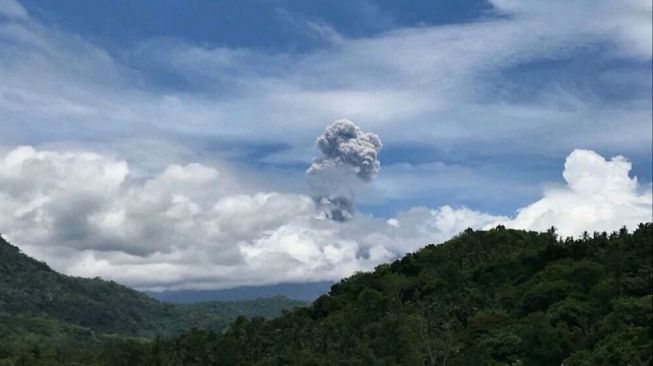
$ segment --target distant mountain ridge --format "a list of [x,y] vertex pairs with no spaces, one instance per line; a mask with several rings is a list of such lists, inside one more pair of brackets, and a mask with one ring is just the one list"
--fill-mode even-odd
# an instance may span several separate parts
[[173,290],[157,292],[153,291],[145,291],[146,294],[156,299],[163,301],[182,304],[206,301],[252,300],[258,298],[264,298],[278,296],[284,296],[292,299],[306,301],[312,301],[324,294],[328,293],[329,289],[335,283],[328,281],[322,281],[318,282],[294,283],[284,283],[271,285],[253,286],[242,286],[233,288],[216,290]]
[[199,304],[179,305],[162,302],[137,291],[110,281],[72,277],[57,273],[46,264],[29,257],[0,237],[0,316],[6,320],[0,323],[0,339],[12,331],[6,324],[15,324],[19,320],[25,324],[38,324],[59,327],[80,327],[93,332],[135,336],[171,335],[194,326],[221,331],[236,317],[241,315],[271,317],[279,314],[281,310],[303,305],[302,301],[292,300],[282,296],[246,301],[209,302]]

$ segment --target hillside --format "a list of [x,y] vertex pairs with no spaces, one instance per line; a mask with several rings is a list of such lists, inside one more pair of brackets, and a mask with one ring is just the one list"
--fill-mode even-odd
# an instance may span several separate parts
[[147,337],[172,335],[194,326],[221,332],[237,315],[270,317],[278,315],[281,310],[303,305],[303,302],[280,297],[242,301],[210,302],[180,305],[165,303],[151,298],[142,293],[116,283],[98,279],[88,279],[66,276],[52,270],[44,263],[32,259],[0,237],[0,341],[19,340],[25,337],[46,338],[50,341],[72,338],[82,340],[112,335]]
[[652,246],[653,224],[642,224],[633,234],[623,230],[614,234],[598,233],[578,239],[559,240],[553,231],[542,233],[508,230],[501,227],[487,231],[468,231],[441,245],[430,245],[393,263],[379,266],[372,273],[359,273],[333,286],[329,294],[321,297],[308,308],[301,308],[272,320],[238,318],[224,335],[195,330],[170,340],[144,344],[138,352],[116,353],[105,364],[129,363],[153,365],[475,365],[651,365],[652,328]]
[[[446,243],[428,246],[395,262],[378,266],[373,272],[357,274],[334,285],[329,294],[319,298],[309,307],[301,307],[273,319],[238,317],[224,333],[195,329],[171,338],[137,339],[117,339],[83,346],[74,352],[62,345],[17,347],[11,353],[0,348],[0,365],[360,365],[641,365],[651,365],[652,317],[652,251],[653,224],[640,224],[636,232],[597,233],[580,238],[560,240],[553,231],[542,233],[511,230],[500,227],[487,231],[468,230]],[[86,339],[82,328],[61,328],[40,319],[38,325]],[[126,301],[151,306],[152,300],[137,296]],[[46,265],[31,263],[46,272]],[[161,312],[172,311],[170,306],[163,306]],[[103,281],[88,281],[97,286]]]

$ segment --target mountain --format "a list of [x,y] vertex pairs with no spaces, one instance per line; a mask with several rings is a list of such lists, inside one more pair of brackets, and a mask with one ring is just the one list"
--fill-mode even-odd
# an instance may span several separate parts
[[271,285],[253,286],[244,286],[227,289],[215,290],[175,290],[156,292],[144,292],[148,295],[158,300],[175,303],[193,303],[203,301],[247,300],[250,300],[263,297],[285,296],[292,299],[307,301],[311,301],[328,292],[334,282],[322,281],[320,282],[296,283],[284,283]]
[[142,293],[116,283],[97,278],[91,279],[71,277],[55,272],[44,263],[34,260],[0,237],[0,342],[29,335],[33,337],[57,338],[56,335],[80,339],[112,335],[143,337],[169,336],[195,326],[220,332],[237,316],[257,316],[270,317],[280,314],[281,310],[303,305],[303,301],[291,300],[282,296],[246,301],[209,302],[184,305],[179,305],[162,302],[149,297]]
[[[653,224],[647,222],[630,234],[625,228],[612,234],[600,233],[561,240],[552,229],[545,233],[510,230],[500,226],[488,231],[467,230],[446,243],[427,246],[392,263],[380,265],[372,272],[358,273],[339,282],[309,306],[297,308],[273,319],[239,317],[223,332],[195,328],[176,336],[145,339],[122,338],[72,349],[61,344],[41,345],[23,338],[23,345],[5,346],[0,341],[0,365],[379,365],[650,365],[652,361]],[[70,334],[82,338],[90,336],[77,326],[63,326],[38,318],[26,325],[43,327],[56,334]],[[126,300],[150,306],[145,296]],[[30,303],[25,306],[40,309],[36,314],[49,313],[46,309]],[[49,271],[45,265],[33,262],[34,270]],[[112,289],[116,284],[88,280],[87,285],[101,283]],[[40,301],[48,300],[48,296],[35,296]]]
[[317,299],[310,307],[300,308],[271,320],[238,318],[224,334],[194,330],[168,340],[157,340],[135,351],[132,343],[128,353],[117,351],[105,362],[109,365],[132,361],[144,365],[559,365],[650,365],[652,361],[652,271],[653,224],[641,224],[633,234],[624,229],[612,234],[598,233],[560,240],[553,230],[543,233],[510,230],[500,227],[487,231],[468,230],[444,244],[428,246],[395,262],[378,266],[373,272],[356,274],[334,285],[328,294]]

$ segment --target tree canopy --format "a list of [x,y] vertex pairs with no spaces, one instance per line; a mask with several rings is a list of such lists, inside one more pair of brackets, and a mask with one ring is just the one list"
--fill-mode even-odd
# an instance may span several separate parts
[[[510,230],[500,226],[488,231],[467,230],[446,243],[427,246],[392,263],[380,265],[372,272],[358,273],[335,284],[330,291],[309,306],[284,311],[280,317],[270,318],[239,316],[223,333],[199,326],[177,336],[120,340],[91,351],[87,359],[102,365],[558,365],[649,365],[652,361],[652,250],[653,224],[640,224],[635,232],[596,233],[578,238],[557,238],[554,228],[544,233]],[[34,349],[23,350],[35,365]]]

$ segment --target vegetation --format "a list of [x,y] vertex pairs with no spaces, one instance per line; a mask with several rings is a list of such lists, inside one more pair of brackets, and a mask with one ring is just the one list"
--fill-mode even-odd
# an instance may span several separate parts
[[[124,341],[142,343],[159,336],[171,336],[194,327],[221,332],[238,316],[255,317],[273,317],[280,314],[281,310],[305,305],[303,301],[292,300],[282,296],[244,301],[205,302],[179,305],[160,302],[130,288],[96,278],[86,279],[67,276],[55,272],[44,263],[32,259],[0,237],[0,365],[16,363],[16,354],[31,354],[38,350],[39,358],[46,358],[43,351],[48,350],[60,360],[80,355],[86,360],[90,352],[99,354],[103,346],[119,343]],[[25,364],[34,364],[33,360]]]
[[[652,274],[653,224],[641,224],[635,232],[597,233],[577,239],[558,239],[553,229],[545,233],[510,230],[500,227],[487,231],[468,230],[442,245],[430,245],[393,263],[378,266],[374,272],[357,274],[334,285],[329,294],[319,298],[309,307],[297,308],[273,319],[238,317],[225,332],[197,328],[173,337],[109,341],[99,348],[90,347],[83,364],[112,365],[561,365],[648,365],[652,363]],[[8,364],[20,364],[22,356],[34,365],[74,364],[75,356],[58,358],[56,348],[45,356],[43,351],[25,346]],[[78,335],[83,329],[53,327],[53,331]]]

